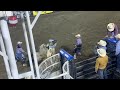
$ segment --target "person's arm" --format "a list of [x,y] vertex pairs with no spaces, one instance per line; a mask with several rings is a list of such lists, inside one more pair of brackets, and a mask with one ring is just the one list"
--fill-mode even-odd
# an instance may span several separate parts
[[97,58],[95,66],[95,72],[97,73],[99,65],[99,58]]
[[116,51],[115,55],[118,55],[120,52],[120,41],[119,41],[116,46]]
[[22,48],[18,49],[20,50],[20,52],[24,53],[25,52]]
[[119,30],[118,29],[117,25],[115,25],[114,36],[116,36],[117,35]]

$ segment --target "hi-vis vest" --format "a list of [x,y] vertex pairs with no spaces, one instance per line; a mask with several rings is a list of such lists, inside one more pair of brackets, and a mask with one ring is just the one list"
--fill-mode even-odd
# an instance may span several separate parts
[[[48,14],[54,12],[52,11],[42,11],[41,14]],[[36,16],[38,13],[38,11],[33,11],[33,16]]]

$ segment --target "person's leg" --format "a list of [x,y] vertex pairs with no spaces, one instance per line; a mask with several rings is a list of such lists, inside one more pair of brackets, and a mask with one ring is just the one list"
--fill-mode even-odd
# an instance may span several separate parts
[[103,70],[99,69],[98,71],[99,79],[104,79]]
[[119,71],[120,73],[120,54],[118,55],[117,56],[117,71]]
[[75,48],[74,51],[74,59],[77,59],[77,55],[76,57],[77,52],[77,48]]
[[80,55],[81,55],[81,45],[78,45],[77,48],[77,54]]
[[108,79],[107,72],[105,68],[103,73],[104,75],[104,79]]
[[22,62],[22,65],[25,66],[26,66],[26,59],[23,53],[22,55],[22,60],[21,58]]
[[15,56],[16,62],[19,61],[21,61],[21,54],[20,53],[16,53]]

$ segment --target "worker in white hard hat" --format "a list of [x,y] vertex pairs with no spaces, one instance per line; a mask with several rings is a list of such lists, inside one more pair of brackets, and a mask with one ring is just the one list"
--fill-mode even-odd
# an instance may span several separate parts
[[80,34],[76,34],[78,35],[75,35],[76,39],[74,51],[74,59],[77,59],[77,55],[81,55],[81,51],[82,45],[81,35]]
[[21,44],[22,46],[22,42],[20,41],[18,41],[17,44],[15,58],[16,56],[16,61],[20,61],[18,60],[22,61],[22,65],[25,66],[26,66],[25,61],[26,59],[24,53],[26,53],[22,48]]
[[57,44],[57,40],[53,39],[49,39],[49,43],[47,45],[48,49],[47,53],[47,57],[49,57],[55,54],[55,48]]
[[102,48],[106,50],[107,49],[106,45],[107,45],[106,41],[102,40],[101,39],[98,43],[97,41],[97,45],[95,47],[95,54],[97,54],[97,49],[98,49]]
[[109,23],[107,26],[107,37],[114,38],[118,33],[118,28],[116,24],[114,23]]
[[97,48],[97,52],[99,56],[98,57],[96,60],[95,68],[95,72],[99,75],[99,79],[107,79],[107,74],[106,69],[108,62],[108,56],[106,54],[106,50],[102,48],[98,49]]

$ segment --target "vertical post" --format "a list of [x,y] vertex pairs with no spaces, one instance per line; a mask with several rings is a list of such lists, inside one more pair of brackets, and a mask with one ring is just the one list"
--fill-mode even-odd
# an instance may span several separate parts
[[21,12],[22,25],[25,39],[26,43],[27,51],[29,60],[30,66],[32,73],[32,78],[35,79],[34,71],[33,66],[33,62],[32,61],[30,49],[28,39],[26,28],[24,19],[23,12]]
[[29,32],[31,43],[33,54],[35,66],[37,77],[39,79],[40,79],[40,75],[39,70],[37,59],[35,47],[33,36],[33,33],[32,32],[30,19],[28,11],[25,12],[26,14],[27,21]]
[[5,40],[5,45],[8,56],[10,64],[11,71],[13,78],[14,79],[18,79],[19,78],[18,75],[18,71],[15,59],[15,57],[12,44],[9,32],[8,25],[6,20],[2,19],[3,20],[0,20],[1,31],[3,36],[4,42]]
[[67,61],[67,70],[70,75],[69,63],[69,61]]
[[7,56],[6,57],[6,53],[3,40],[1,33],[0,34],[0,40],[1,50],[4,56],[3,57],[4,61],[7,74],[8,78],[8,79],[12,79],[10,68]]

